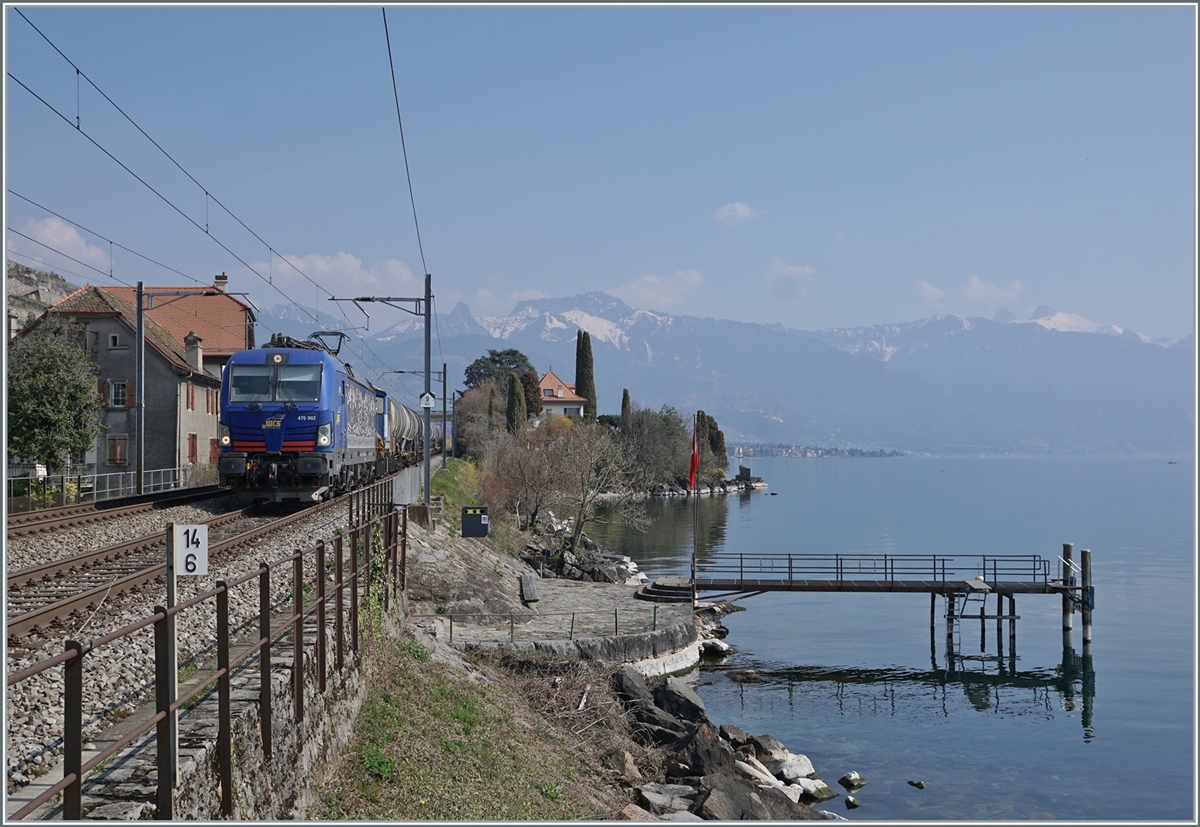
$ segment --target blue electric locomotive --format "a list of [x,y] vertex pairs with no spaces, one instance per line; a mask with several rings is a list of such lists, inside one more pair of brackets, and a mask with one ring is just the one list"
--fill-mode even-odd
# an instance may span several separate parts
[[317,501],[364,484],[389,469],[386,394],[354,377],[351,370],[320,345],[275,336],[267,346],[234,354],[223,371],[220,401],[220,483],[250,502]]

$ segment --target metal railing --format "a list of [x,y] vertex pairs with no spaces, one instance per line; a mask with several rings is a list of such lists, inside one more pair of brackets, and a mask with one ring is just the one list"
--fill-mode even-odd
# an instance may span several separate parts
[[[407,543],[407,513],[381,503],[386,486],[382,484],[355,495],[350,514],[360,516],[346,534],[332,537],[333,561],[328,567],[326,540],[273,561],[260,563],[257,569],[230,581],[218,581],[215,588],[172,607],[156,606],[149,617],[86,643],[68,640],[63,653],[6,676],[10,688],[49,669],[64,666],[63,778],[9,817],[22,820],[61,792],[64,820],[79,820],[82,815],[82,784],[85,777],[140,737],[154,730],[157,744],[157,818],[172,820],[177,735],[169,718],[217,684],[218,712],[217,754],[221,793],[221,815],[233,816],[231,676],[236,669],[258,654],[260,675],[260,727],[264,757],[272,759],[271,646],[290,633],[295,722],[304,720],[304,626],[309,620],[316,625],[315,648],[317,690],[326,692],[328,612],[332,601],[334,665],[339,672],[345,667],[347,651],[361,653],[362,602],[374,594],[386,611],[403,588]],[[153,626],[155,669],[155,716],[83,763],[83,660],[110,643]],[[188,610],[212,604],[216,623],[216,670],[182,697],[170,699],[168,619]],[[256,641],[235,655],[231,651],[229,592],[257,579],[259,598]],[[271,598],[272,571],[285,570],[291,565],[291,612],[281,617]],[[372,591],[373,579],[383,576],[382,589]]]
[[[61,474],[45,474],[6,478],[6,496],[9,513],[19,513],[27,511],[121,498],[138,494],[136,471],[120,472],[102,474],[79,471]],[[217,478],[211,465],[199,465],[143,471],[143,492],[149,493],[214,484]]]
[[428,615],[408,615],[413,619],[446,619],[449,624],[449,641],[453,643],[457,629],[460,641],[464,639],[464,633],[471,641],[492,643],[527,641],[573,640],[577,638],[626,635],[654,631],[659,628],[658,605],[651,605],[643,609],[634,610],[624,609],[545,613],[531,615],[511,613],[467,613],[451,612]]
[[697,561],[695,577],[699,580],[767,580],[791,583],[798,580],[819,580],[841,582],[868,581],[932,581],[939,582],[960,581],[980,577],[989,582],[1016,581],[1049,584],[1050,560],[1039,555],[936,555],[834,554],[747,554],[727,555],[704,561]]

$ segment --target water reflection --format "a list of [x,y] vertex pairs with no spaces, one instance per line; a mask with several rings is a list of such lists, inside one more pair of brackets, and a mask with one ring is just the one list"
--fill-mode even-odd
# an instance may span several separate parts
[[[588,525],[588,535],[603,545],[630,557],[651,577],[686,574],[689,568],[693,534],[696,538],[697,561],[705,562],[726,546],[729,505],[725,495],[701,495],[693,500],[681,498],[650,498],[644,503],[651,523],[645,531],[636,531],[615,521]],[[739,498],[739,507],[749,507],[741,501],[753,495],[743,493]],[[602,512],[601,520],[609,516]]]
[[799,694],[810,704],[816,694],[833,703],[839,713],[919,717],[926,715],[949,717],[964,702],[977,712],[1006,716],[1033,716],[1053,718],[1058,711],[1073,713],[1080,708],[1084,742],[1091,743],[1095,737],[1093,714],[1096,679],[1091,655],[1080,656],[1072,647],[1064,649],[1062,663],[1050,668],[1018,669],[1016,657],[968,655],[949,650],[940,666],[935,657],[930,669],[801,666],[741,659],[704,666],[704,671],[742,699],[743,710],[748,695],[756,705],[765,693],[784,690],[790,706]]

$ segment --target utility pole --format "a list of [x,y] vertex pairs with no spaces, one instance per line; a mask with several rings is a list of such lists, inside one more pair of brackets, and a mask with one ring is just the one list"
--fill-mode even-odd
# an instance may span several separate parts
[[442,375],[443,379],[442,410],[442,424],[443,436],[442,459],[442,469],[446,470],[448,466],[447,464],[446,445],[448,433],[447,410],[447,390],[448,386],[447,375],[447,364],[443,363]]
[[[164,306],[187,296],[214,296],[223,294],[215,290],[182,290],[145,292],[142,281],[138,281],[136,288],[136,329],[138,344],[135,356],[135,394],[137,445],[136,478],[136,494],[144,494],[145,420],[145,311],[154,309],[154,298],[173,297],[170,301],[162,302],[159,306]],[[146,299],[149,299],[150,306],[146,307]]]
[[[351,301],[365,315],[369,316],[359,303],[365,302],[378,302],[417,316],[423,316],[425,324],[425,378],[423,399],[432,396],[430,388],[431,380],[431,307],[432,303],[431,274],[425,273],[425,293],[423,297],[368,297],[346,298],[329,297],[331,301]],[[427,406],[422,403],[424,428],[423,450],[424,470],[423,476],[424,502],[427,506],[430,501],[430,466],[431,404]],[[413,303],[413,308],[398,306],[396,302]],[[403,371],[391,371],[398,373]]]

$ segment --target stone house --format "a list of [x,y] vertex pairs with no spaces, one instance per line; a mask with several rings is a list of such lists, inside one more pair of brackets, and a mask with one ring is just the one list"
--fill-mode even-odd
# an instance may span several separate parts
[[543,416],[564,415],[582,416],[584,405],[587,399],[576,394],[574,384],[566,384],[552,371],[548,371],[540,380],[539,387],[542,398]]
[[[144,434],[146,443],[143,465],[145,471],[216,463],[219,393],[222,369],[234,352],[254,346],[254,318],[249,307],[223,291],[221,283],[218,288],[145,288]],[[137,341],[136,289],[86,286],[54,304],[47,312],[72,317],[86,326],[88,352],[98,368],[98,389],[105,403],[101,413],[103,431],[92,457],[97,474],[137,471],[136,361]]]

